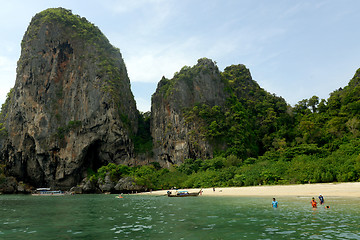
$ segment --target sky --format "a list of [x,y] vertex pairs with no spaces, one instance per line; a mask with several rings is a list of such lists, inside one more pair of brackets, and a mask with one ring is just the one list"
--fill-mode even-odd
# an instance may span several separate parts
[[199,58],[209,58],[216,62],[221,72],[229,65],[243,64],[249,69],[254,80],[267,91],[283,98],[292,106],[315,95],[322,99],[327,99],[330,93],[341,87],[345,87],[360,66],[360,32],[357,27],[360,23],[360,1],[356,0],[202,0],[85,0],[31,0],[19,0],[11,1],[0,0],[0,105],[4,102],[9,91],[15,84],[17,60],[20,56],[22,38],[33,16],[37,13],[48,8],[61,7],[68,9],[96,25],[115,47],[119,48],[125,62],[138,109],[143,112],[150,111],[151,103],[151,96],[155,91],[158,83],[163,76],[169,79],[184,66],[194,66]]

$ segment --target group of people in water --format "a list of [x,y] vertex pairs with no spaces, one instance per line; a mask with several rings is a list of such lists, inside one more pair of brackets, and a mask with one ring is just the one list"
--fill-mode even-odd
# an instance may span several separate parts
[[[318,198],[319,198],[319,201],[320,205],[324,205],[325,201],[324,202],[324,198],[321,193]],[[311,204],[313,208],[317,208],[317,203],[314,197],[312,197]],[[273,198],[272,203],[272,207],[274,208],[278,208],[278,203],[275,198]],[[329,208],[331,207],[327,205],[326,207],[325,205],[325,208]]]
[[[319,198],[319,201],[320,205],[324,205],[325,201],[324,202],[324,198],[321,193],[318,198]],[[311,201],[311,204],[313,208],[317,208],[317,203],[314,197],[313,197]],[[325,205],[325,208],[329,208],[331,207],[327,205],[326,207]]]

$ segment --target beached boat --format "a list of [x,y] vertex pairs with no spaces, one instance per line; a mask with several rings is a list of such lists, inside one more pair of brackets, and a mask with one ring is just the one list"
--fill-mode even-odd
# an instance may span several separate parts
[[59,190],[52,190],[49,188],[38,188],[31,194],[34,196],[62,196],[66,194],[63,191]]
[[201,191],[197,192],[189,192],[185,190],[181,191],[176,191],[173,193],[170,191],[167,192],[167,196],[170,197],[186,197],[197,196],[199,195]]

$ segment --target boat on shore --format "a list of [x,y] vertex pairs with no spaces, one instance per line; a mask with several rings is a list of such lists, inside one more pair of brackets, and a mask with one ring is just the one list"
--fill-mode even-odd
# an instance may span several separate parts
[[52,190],[49,188],[38,188],[31,194],[34,196],[62,196],[66,194],[63,191],[59,190]]
[[191,192],[184,190],[182,191],[176,191],[173,193],[172,191],[168,191],[167,194],[168,197],[192,197],[199,196],[199,195],[201,191],[201,190],[198,192]]

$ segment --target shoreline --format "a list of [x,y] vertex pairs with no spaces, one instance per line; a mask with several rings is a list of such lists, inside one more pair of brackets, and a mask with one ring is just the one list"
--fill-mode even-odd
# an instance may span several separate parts
[[[347,182],[345,183],[319,183],[309,184],[287,185],[269,185],[257,186],[235,187],[215,187],[215,191],[213,191],[213,188],[203,188],[202,191],[203,191],[202,196],[270,196],[274,197],[283,196],[308,197],[315,197],[321,194],[326,197],[351,197],[360,198],[360,182]],[[158,190],[156,191],[139,193],[139,194],[152,195],[166,195],[168,190]],[[200,188],[193,189],[180,189],[183,190],[188,190],[189,192],[193,192],[200,191]]]

